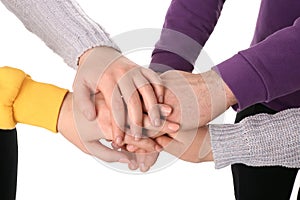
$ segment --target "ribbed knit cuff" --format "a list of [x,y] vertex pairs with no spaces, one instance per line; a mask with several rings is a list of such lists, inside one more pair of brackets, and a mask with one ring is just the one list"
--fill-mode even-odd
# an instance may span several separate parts
[[102,27],[87,16],[77,3],[75,0],[32,0],[20,1],[2,0],[3,4],[21,20],[27,29],[38,36],[56,53],[61,56],[68,65],[76,69],[77,69],[78,59],[85,51],[94,47],[101,46],[106,46],[114,48],[119,51],[120,51],[116,44],[112,41]]
[[210,125],[209,129],[211,136],[211,140],[215,165],[217,169],[236,163],[242,163],[251,166],[281,166],[293,168],[300,168],[300,127],[299,123],[300,117],[300,109],[290,109],[281,112],[275,115],[261,114],[246,118],[238,124],[230,125]]
[[243,157],[248,160],[250,156],[250,148],[247,144],[246,139],[242,133],[244,132],[244,128],[239,124],[235,125],[210,125],[209,130],[211,137],[211,142],[213,153],[214,160],[215,164],[215,168],[218,169],[225,167],[234,163],[240,162],[240,158]]

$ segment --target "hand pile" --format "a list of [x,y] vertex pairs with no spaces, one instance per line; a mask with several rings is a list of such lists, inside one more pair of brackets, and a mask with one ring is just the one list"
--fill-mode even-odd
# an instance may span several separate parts
[[[150,70],[137,65],[111,48],[102,47],[92,49],[81,57],[77,74],[73,87],[75,93],[67,96],[62,107],[63,114],[61,114],[58,126],[60,132],[75,145],[85,152],[107,162],[117,162],[128,163],[129,168],[133,170],[139,168],[143,172],[148,170],[156,161],[159,153],[162,149],[184,160],[192,162],[201,162],[213,159],[211,149],[207,123],[222,113],[231,105],[236,103],[231,92],[219,76],[213,70],[200,74],[194,74],[178,71],[169,71],[160,75]],[[101,138],[111,142],[112,148],[108,148],[101,143]],[[68,120],[63,120],[73,118],[72,123]]]

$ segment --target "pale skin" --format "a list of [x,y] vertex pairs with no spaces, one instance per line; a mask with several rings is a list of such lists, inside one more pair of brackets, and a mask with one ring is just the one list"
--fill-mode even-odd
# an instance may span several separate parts
[[[166,134],[166,133],[154,139],[156,142],[163,147],[164,151],[165,151],[185,161],[190,162],[197,163],[204,162],[213,161],[213,155],[211,147],[209,131],[208,130],[208,126],[204,126],[202,127],[196,128],[192,130],[183,131],[181,130],[175,133]],[[136,152],[138,148],[142,148],[142,145],[138,144],[136,146],[128,145],[128,150],[132,152]]]
[[[207,126],[204,126],[197,129],[190,131],[180,131],[174,134],[166,134],[157,138],[156,137],[156,142],[163,147],[165,151],[185,161],[196,163],[202,162],[213,161],[213,155],[211,147],[209,132]],[[190,136],[192,131],[193,137]]]
[[[104,92],[104,98],[112,119],[110,124],[112,135],[109,140],[113,140],[116,148],[124,146],[124,141],[126,129],[126,124],[130,124],[130,133],[136,138],[140,138],[144,124],[143,119],[143,106],[149,115],[150,121],[154,128],[156,119],[152,118],[158,118],[157,114],[152,114],[151,110],[157,103],[163,100],[165,104],[172,105],[173,111],[167,120],[180,124],[183,131],[191,129],[196,129],[206,124],[223,112],[230,106],[236,103],[234,96],[228,87],[216,73],[211,70],[205,73],[199,74],[194,74],[178,71],[170,71],[165,73],[160,76],[161,79],[154,78],[149,83],[143,82],[138,86],[143,86],[142,89],[134,87],[130,88],[128,93],[125,89],[119,89],[116,96],[114,96],[115,87],[117,83],[122,82],[122,86],[132,83],[132,78],[142,74],[130,73],[131,70],[137,68],[138,66],[124,57],[120,56],[112,62],[110,61],[108,67],[103,74],[101,71],[101,77],[94,89],[90,90],[88,94],[92,91],[97,92]],[[180,94],[188,88],[195,94],[191,97],[195,99],[198,115],[182,117],[186,110],[179,106],[190,104],[190,98],[186,102],[186,99],[181,99]],[[142,143],[131,144],[127,143],[127,149],[139,153],[139,155],[147,154],[148,151],[143,149]],[[92,51],[88,51],[81,57],[79,66],[84,66],[83,61],[88,59]],[[112,107],[116,107],[120,110],[124,110],[124,112],[118,112],[117,116],[122,115],[116,119],[116,113],[112,111]],[[156,132],[150,133],[148,130],[148,135],[154,138],[162,135]],[[74,102],[80,105],[84,98],[74,98]],[[109,48],[108,55],[115,55],[116,51]],[[74,83],[74,89],[76,92],[76,80],[80,80],[80,74],[78,71],[77,78]],[[94,83],[85,82],[86,88],[91,87]],[[157,154],[151,156],[152,160],[156,160]],[[99,78],[99,74],[95,73],[90,75]],[[94,62],[88,63],[87,66],[93,67]],[[126,106],[128,109],[128,116],[126,120]],[[113,106],[113,100],[117,101],[117,105]],[[169,86],[163,89],[161,85]],[[121,96],[124,98],[125,106],[123,103]],[[143,97],[143,103],[139,96],[139,95]],[[118,161],[125,161],[121,157]],[[129,95],[129,97],[124,97],[123,94]],[[109,154],[107,151],[105,160]],[[121,90],[126,91],[121,94]],[[107,82],[111,82],[108,84],[103,84]],[[171,132],[170,139],[173,136]],[[136,86],[139,84],[133,84]]]
[[[167,120],[180,123],[182,128],[177,133],[167,133],[161,132],[155,135],[156,136],[151,135],[159,145],[163,147],[165,151],[185,161],[198,163],[199,162],[213,161],[213,157],[207,123],[222,113],[226,111],[228,107],[237,103],[237,100],[229,88],[216,72],[211,70],[201,74],[194,74],[178,71],[170,71],[161,75],[163,82],[170,87],[165,89],[164,104],[173,105],[173,112],[167,118]],[[198,103],[197,105],[200,112],[197,118],[189,117],[185,118],[182,122],[183,117],[181,116],[181,112],[184,112],[179,102],[189,104],[189,101],[185,102],[177,98],[178,91],[182,92],[179,87],[187,88],[189,86],[194,93],[195,98]],[[140,145],[134,146],[129,144],[127,147],[128,151],[134,152],[141,147]],[[199,127],[191,127],[194,125],[189,122],[193,120],[199,120],[198,123]],[[186,85],[181,83],[183,83],[182,78],[187,80]]]
[[[101,92],[103,95],[106,103],[113,117],[112,122],[112,132],[114,142],[120,146],[123,142],[126,123],[126,117],[129,118],[130,128],[137,141],[142,136],[143,114],[143,103],[153,126],[159,127],[162,123],[159,109],[156,105],[163,102],[164,90],[161,83],[160,77],[153,71],[139,66],[122,55],[114,49],[107,47],[96,47],[89,50],[82,55],[79,60],[79,68],[73,85],[74,93],[74,105],[75,109],[80,111],[89,120],[94,120],[97,115],[95,106],[89,96]],[[126,109],[128,110],[128,114],[126,115]]]
[[[169,134],[165,134],[156,138],[156,142],[162,146],[167,152],[176,156],[185,161],[198,163],[199,162],[213,161],[213,156],[211,148],[210,139],[207,123],[225,111],[231,106],[238,102],[232,92],[222,79],[218,75],[216,72],[211,70],[201,74],[192,74],[184,72],[177,72],[185,77],[195,93],[197,99],[200,112],[199,121],[199,127],[189,130],[181,130],[176,133]],[[170,91],[166,88],[164,100],[168,105],[177,105]],[[180,110],[175,107],[173,113],[166,119],[178,122]],[[172,75],[167,75],[172,78]]]
[[[92,121],[87,120],[80,112],[75,113],[72,104],[73,102],[72,93],[68,93],[65,98],[60,111],[57,128],[59,132],[68,140],[81,150],[86,153],[108,162],[117,162],[128,163],[130,169],[136,169],[139,167],[141,171],[147,171],[156,161],[158,153],[162,148],[150,138],[141,138],[138,142],[129,134],[125,135],[122,145],[128,144],[136,146],[141,146],[141,149],[137,150],[134,154],[123,151],[119,151],[112,149],[106,147],[99,142],[99,139],[113,140],[111,120],[110,112],[105,102],[104,97],[100,93],[96,95],[96,99],[95,103],[98,115],[97,119]],[[153,127],[148,116],[144,114],[143,119],[143,126],[150,128],[155,131],[160,131],[174,133],[175,131],[168,127],[173,124],[167,121],[166,121],[159,127]],[[160,108],[162,115],[167,116],[172,112],[171,107],[164,105],[160,105]],[[83,131],[83,134],[79,133]]]
[[[212,70],[199,74],[194,74],[181,71],[173,70],[161,74],[162,82],[168,87],[165,90],[164,103],[172,106],[173,110],[172,114],[166,119],[173,122],[179,123],[183,129],[192,129],[203,126],[227,110],[231,106],[237,103],[237,101],[229,88],[216,72]],[[192,113],[197,111],[197,115],[192,115],[189,112],[189,116],[184,119],[184,112],[188,112],[185,110],[183,105],[191,105],[191,108],[189,107],[186,108],[191,110]],[[194,99],[185,99],[183,95],[181,97],[180,94],[185,91],[195,93],[192,97]],[[191,121],[196,121],[199,122],[191,125]],[[192,125],[199,125],[196,127]],[[175,94],[179,94],[179,96]]]

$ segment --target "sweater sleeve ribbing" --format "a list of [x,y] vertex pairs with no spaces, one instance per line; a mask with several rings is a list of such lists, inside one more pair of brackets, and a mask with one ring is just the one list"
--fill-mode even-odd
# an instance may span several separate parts
[[56,53],[61,56],[68,65],[76,69],[77,68],[78,58],[88,49],[98,46],[108,46],[120,50],[109,37],[102,27],[87,16],[77,3],[76,1],[72,0],[1,0],[2,3],[13,13],[19,18],[28,30],[35,34],[40,38]]
[[282,166],[292,168],[300,168],[300,127],[299,123],[300,119],[300,108],[281,111],[274,115],[260,114],[246,118],[237,124],[231,125],[210,125],[209,129],[210,133],[214,159],[216,168],[220,168],[237,163],[242,163],[251,166]]

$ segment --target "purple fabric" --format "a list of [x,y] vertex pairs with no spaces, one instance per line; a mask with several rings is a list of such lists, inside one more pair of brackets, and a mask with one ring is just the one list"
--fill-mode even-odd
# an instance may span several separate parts
[[[171,4],[167,12],[160,40],[157,43],[152,55],[152,59],[150,68],[157,70],[155,67],[155,63],[166,65],[170,67],[169,69],[173,69],[187,71],[191,72],[193,70],[193,66],[199,54],[201,49],[207,41],[215,26],[219,17],[224,1],[225,0],[172,0]],[[192,50],[196,53],[190,53],[187,60],[186,56],[175,54],[175,49],[178,48],[177,53],[181,49],[190,49],[190,41],[184,43],[179,39],[177,34],[171,35],[164,32],[169,32],[168,29],[182,33],[198,43],[198,46],[193,45]],[[165,48],[167,44],[172,51],[168,51],[164,48],[161,47],[163,43]],[[185,41],[186,37],[181,39]],[[169,38],[171,37],[176,38],[176,39]],[[168,38],[164,36],[168,35]],[[181,45],[178,45],[179,41]]]
[[[262,0],[254,36],[252,43],[250,48],[239,52],[231,58],[219,64],[214,68],[221,76],[233,92],[238,101],[237,109],[243,109],[256,103],[263,103],[269,107],[279,111],[287,108],[300,107],[300,0]],[[218,0],[173,0],[166,17],[164,27],[170,29],[178,31],[191,37],[203,46],[211,33],[219,17],[224,1]],[[182,56],[174,56],[174,54],[160,49],[158,45],[153,53],[152,62],[174,66],[175,69],[190,71],[194,63],[186,60],[184,64]]]

